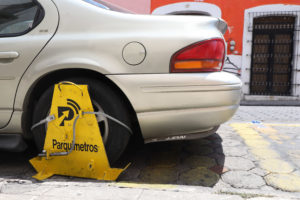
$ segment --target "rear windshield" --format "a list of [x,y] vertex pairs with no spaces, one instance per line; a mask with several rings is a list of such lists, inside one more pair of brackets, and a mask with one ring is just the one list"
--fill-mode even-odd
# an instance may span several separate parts
[[106,2],[101,0],[82,0],[84,1],[100,8],[108,10],[120,12],[127,13],[134,13],[124,8],[122,8],[111,3]]

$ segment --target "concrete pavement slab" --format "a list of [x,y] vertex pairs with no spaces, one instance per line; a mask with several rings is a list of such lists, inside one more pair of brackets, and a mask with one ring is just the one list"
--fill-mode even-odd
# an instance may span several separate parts
[[19,199],[26,200],[34,200],[41,199],[37,197],[39,196],[26,195],[22,195],[10,194],[1,194],[0,192],[0,200],[21,200]]
[[176,167],[172,167],[168,168],[164,167],[160,168],[156,167],[147,167],[143,169],[142,169],[140,173],[140,181],[144,183],[150,183],[169,184],[176,183],[176,182],[178,178],[178,171]]
[[239,146],[235,147],[223,147],[223,151],[226,156],[233,157],[246,156],[244,155],[248,154],[247,148],[243,146]]
[[203,199],[208,200],[214,200],[218,199],[227,200],[242,200],[244,199],[239,196],[235,195],[221,195],[205,193],[190,193],[184,192],[178,193],[180,192],[159,191],[150,191],[144,190],[140,197],[141,200],[165,199],[163,200],[180,200],[184,199],[195,200]]
[[265,182],[261,176],[256,175],[256,174],[245,171],[230,171],[222,175],[222,180],[227,183],[236,188],[240,188],[255,189],[259,188],[265,185]]
[[192,169],[181,173],[179,176],[179,182],[183,184],[194,185],[198,185],[202,186],[211,187],[215,185],[218,181],[220,177],[219,176],[218,174],[204,167],[199,167]]
[[191,168],[195,168],[200,166],[205,168],[209,168],[214,166],[217,165],[216,161],[212,158],[205,156],[201,156],[194,155],[187,157],[184,161],[184,163],[190,167]]
[[232,170],[242,170],[247,171],[254,168],[255,166],[253,162],[247,159],[240,157],[226,157],[224,165],[225,166],[229,169]]

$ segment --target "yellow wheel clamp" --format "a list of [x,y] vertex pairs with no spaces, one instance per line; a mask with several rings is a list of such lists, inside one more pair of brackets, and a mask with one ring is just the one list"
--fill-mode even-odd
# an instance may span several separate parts
[[50,177],[55,174],[62,175],[89,178],[101,180],[116,180],[121,173],[129,166],[129,164],[123,169],[111,168],[107,156],[96,118],[94,114],[101,114],[121,125],[131,133],[131,129],[121,122],[103,113],[98,112],[94,112],[89,94],[87,85],[79,85],[69,82],[62,82],[55,85],[50,113],[48,117],[33,126],[32,130],[38,126],[47,123],[47,130],[43,152],[36,157],[30,160],[31,163],[38,173],[33,177],[39,180],[43,180]]

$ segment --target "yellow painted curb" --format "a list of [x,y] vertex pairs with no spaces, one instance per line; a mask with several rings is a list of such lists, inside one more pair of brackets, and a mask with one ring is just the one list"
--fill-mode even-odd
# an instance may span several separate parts
[[272,186],[286,191],[295,192],[300,192],[300,176],[293,174],[275,174],[271,173],[265,177],[267,184]]
[[260,127],[254,125],[250,123],[234,123],[230,125],[234,128],[234,129],[244,140],[244,141],[249,147],[252,153],[258,160],[261,168],[271,173],[264,178],[268,185],[287,191],[300,192],[300,176],[291,174],[294,169],[292,165],[281,158],[280,154],[276,152],[276,150],[272,149],[270,142],[265,139],[261,134],[264,134],[276,142],[281,142],[281,139],[286,139],[285,136],[279,135],[278,136],[277,131],[270,126],[283,126],[300,127],[300,124],[264,124]]
[[261,160],[260,163],[259,163],[262,168],[270,172],[275,173],[291,173],[294,169],[289,163],[283,160],[279,159],[264,159],[266,160]]
[[257,159],[269,159],[280,158],[280,155],[275,151],[269,148],[254,148],[256,149],[251,149],[251,151]]

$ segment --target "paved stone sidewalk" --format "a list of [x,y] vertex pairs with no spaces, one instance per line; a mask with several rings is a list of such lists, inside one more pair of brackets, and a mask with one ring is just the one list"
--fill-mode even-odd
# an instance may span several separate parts
[[[100,185],[95,183],[91,184],[86,183],[83,185],[78,184],[74,185],[73,184],[65,185],[58,185],[60,184],[38,186],[31,190],[27,189],[22,189],[22,192],[16,193],[10,193],[8,192],[0,194],[0,200],[9,200],[20,199],[27,200],[37,199],[41,200],[48,199],[75,200],[73,199],[87,199],[91,200],[96,199],[98,200],[103,199],[122,199],[135,200],[162,199],[166,200],[170,199],[174,200],[185,199],[197,199],[213,200],[217,199],[236,200],[240,200],[244,199],[239,195],[225,194],[214,194],[195,189],[183,190],[156,190],[152,189],[130,188],[120,188],[112,186],[104,185],[106,184]],[[262,198],[258,198],[253,196],[252,200],[266,200],[271,199],[266,197]],[[272,200],[281,199],[279,198],[272,198]]]
[[127,154],[126,160],[132,163],[125,173],[120,176],[117,182],[109,183],[69,177],[55,176],[43,182],[39,182],[31,178],[35,173],[27,161],[31,154],[24,154],[0,153],[0,199],[52,199],[56,198],[65,199],[80,199],[84,198],[95,199],[207,199],[300,199],[300,107],[241,107],[232,120],[221,126],[217,133],[207,138],[199,140],[149,144]]
[[33,183],[30,181],[16,179],[12,179],[9,181],[2,182],[0,196],[0,200],[16,200],[23,199],[21,200],[50,199],[72,200],[81,199],[98,199],[96,200],[105,199],[124,199],[132,200],[155,199],[162,199],[166,200],[170,199],[174,200],[191,199],[200,200],[198,199],[213,200],[219,199],[234,200],[241,200],[245,199],[256,200],[278,200],[297,199],[296,197],[291,195],[289,196],[277,195],[265,193],[266,194],[249,193],[233,191],[223,191],[215,192],[210,188],[185,186],[163,185],[130,184],[126,183],[103,183],[78,179],[74,180],[71,179],[59,180],[54,181],[53,179],[47,182],[39,183]]
[[250,122],[254,120],[258,121],[267,122],[271,122],[292,123],[300,123],[300,106],[298,107],[282,106],[240,106],[238,111],[233,117],[230,121],[231,122]]

